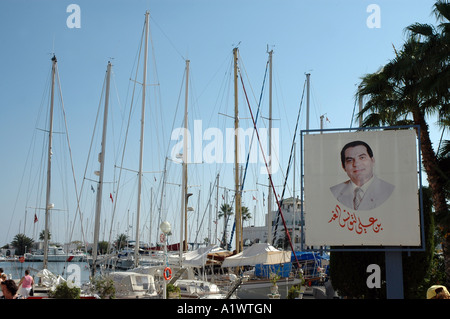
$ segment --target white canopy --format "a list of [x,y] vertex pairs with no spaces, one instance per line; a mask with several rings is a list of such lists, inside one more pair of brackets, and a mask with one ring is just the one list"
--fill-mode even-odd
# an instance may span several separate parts
[[244,250],[244,251],[236,255],[225,258],[222,267],[231,267],[251,265],[264,264],[277,264],[289,262],[291,261],[291,251],[281,251],[275,248],[267,243],[257,243]]
[[190,251],[184,254],[183,266],[185,266],[200,267],[205,265],[208,259],[208,254],[213,253],[224,251],[226,251],[216,245],[211,245],[209,246],[200,248],[194,251]]

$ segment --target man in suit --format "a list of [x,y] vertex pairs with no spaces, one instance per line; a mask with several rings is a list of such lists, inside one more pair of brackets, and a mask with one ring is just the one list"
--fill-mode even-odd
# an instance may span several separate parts
[[343,167],[350,179],[337,185],[331,187],[330,190],[337,200],[346,206],[354,210],[370,210],[376,208],[387,200],[393,192],[395,186],[377,177],[373,173],[373,169],[375,161],[372,150],[367,143],[360,141],[356,141],[348,143],[344,146],[341,152],[341,162]]

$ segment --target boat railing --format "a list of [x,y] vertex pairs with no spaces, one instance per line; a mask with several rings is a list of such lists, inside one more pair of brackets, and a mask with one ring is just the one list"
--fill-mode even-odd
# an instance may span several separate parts
[[[322,281],[325,279],[326,275],[323,267],[315,260],[305,260],[303,261],[299,261],[300,265],[300,269],[302,270],[304,279],[307,281],[315,281],[319,280]],[[297,271],[298,273],[298,268]]]

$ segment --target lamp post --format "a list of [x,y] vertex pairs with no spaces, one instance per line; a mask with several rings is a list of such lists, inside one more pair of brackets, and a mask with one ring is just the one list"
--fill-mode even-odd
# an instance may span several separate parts
[[[164,265],[163,272],[167,264],[167,236],[171,231],[171,226],[169,222],[165,221],[160,224],[160,229],[163,234],[164,250]],[[166,299],[167,282],[168,281],[164,279],[163,292],[163,299]]]

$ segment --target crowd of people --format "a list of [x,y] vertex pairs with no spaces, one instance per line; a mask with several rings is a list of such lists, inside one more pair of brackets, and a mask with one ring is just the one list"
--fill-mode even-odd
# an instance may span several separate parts
[[34,283],[33,277],[29,274],[29,270],[25,270],[25,275],[21,279],[18,284],[12,279],[8,279],[7,275],[3,273],[4,269],[0,268],[0,280],[1,288],[0,299],[26,299],[30,296]]

